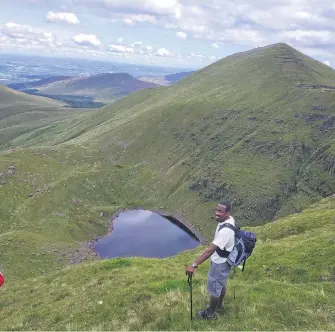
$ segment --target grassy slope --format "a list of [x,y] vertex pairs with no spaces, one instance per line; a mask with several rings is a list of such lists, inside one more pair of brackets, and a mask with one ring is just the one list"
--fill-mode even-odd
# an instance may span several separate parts
[[[0,228],[1,264],[9,278],[18,279],[28,272],[37,275],[43,274],[68,264],[73,258],[73,250],[79,249],[78,255],[85,259],[87,251],[81,243],[85,241],[93,240],[97,236],[106,234],[109,224],[109,217],[119,209],[141,206],[150,209],[158,205],[165,199],[161,194],[168,185],[147,168],[116,165],[104,162],[99,151],[94,154],[85,149],[45,148],[20,150],[0,156]],[[15,174],[11,174],[10,166],[15,167]],[[99,216],[101,212],[105,213],[104,217]],[[78,204],[72,202],[78,200]]]
[[223,199],[233,200],[237,218],[244,223],[257,224],[298,211],[315,201],[333,193],[335,188],[334,176],[335,168],[335,140],[333,128],[335,108],[334,93],[297,88],[296,84],[301,81],[316,84],[335,85],[335,70],[314,60],[282,43],[270,47],[230,56],[194,74],[171,87],[157,89],[135,93],[81,121],[68,131],[74,139],[68,143],[87,146],[91,150],[102,149],[109,161],[134,165],[139,164],[149,167],[164,180],[169,179],[171,187],[163,206],[170,210],[178,210],[189,219],[194,221],[201,230],[206,231],[203,221],[213,208],[213,202]]
[[[44,140],[43,133],[49,136],[52,129],[58,126],[58,121],[68,128],[71,119],[78,119],[88,111],[68,108],[62,108],[63,104],[57,101],[51,99],[29,95],[1,86],[0,87],[0,150],[19,145],[24,146],[35,144]],[[30,141],[26,140],[29,136]],[[58,127],[58,134],[60,129]]]
[[[316,204],[302,212],[263,226],[251,228],[259,237],[258,244],[243,273],[238,268],[235,276],[231,275],[226,301],[226,312],[224,317],[214,322],[204,322],[197,320],[191,323],[189,319],[189,297],[184,268],[203,248],[198,248],[165,260],[132,258],[100,261],[64,269],[44,277],[39,277],[17,281],[10,280],[1,291],[0,310],[1,329],[6,330],[334,330],[334,273],[333,258],[335,254],[335,245],[334,241],[335,199],[331,197]],[[206,281],[208,261],[196,273],[193,282],[194,310],[203,307],[208,299],[206,291]],[[236,301],[232,298],[236,290]]]

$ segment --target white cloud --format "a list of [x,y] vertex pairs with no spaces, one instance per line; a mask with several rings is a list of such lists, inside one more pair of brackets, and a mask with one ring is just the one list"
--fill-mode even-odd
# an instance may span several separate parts
[[124,40],[125,39],[121,37],[117,39],[117,42],[120,44],[122,44]]
[[[330,38],[326,31],[334,31],[334,25],[332,18],[335,14],[335,8],[331,9],[332,0],[275,0],[265,3],[261,0],[248,1],[244,0],[207,0],[205,6],[203,0],[182,0],[180,19],[164,20],[157,23],[167,28],[181,30],[199,40],[211,40],[214,44],[218,42],[226,42],[249,47],[263,46],[277,42],[287,42],[296,47],[306,45],[315,46],[319,45],[317,41],[319,36],[324,46]],[[317,31],[318,37],[314,39],[315,34],[301,31]]]
[[323,30],[293,30],[291,31],[285,31],[279,34],[281,38],[282,38],[291,42],[295,42],[300,45],[307,46],[311,46],[317,44],[325,44],[323,45],[331,44],[335,44],[335,32]]
[[155,51],[154,50],[152,46],[144,46],[142,41],[139,41],[129,45],[123,44],[111,44],[108,48],[110,52],[118,54],[138,56],[147,56],[166,57],[170,57],[175,56],[174,54],[169,51],[165,48],[161,48]]
[[328,61],[323,61],[324,64],[328,66],[330,66],[330,62]]
[[200,60],[203,64],[204,65],[206,65],[214,62],[218,60],[219,59],[215,56],[211,55],[207,55],[196,52],[191,52],[187,57],[188,59],[193,58]]
[[165,16],[180,17],[181,5],[179,0],[77,0],[76,3],[78,5],[86,4],[94,7],[103,8],[107,10],[112,12],[131,13],[140,13],[152,15]]
[[[0,25],[0,49],[31,51],[71,56],[91,58],[93,57],[103,59],[119,58],[126,61],[131,60],[138,63],[138,61],[147,62],[164,65],[168,58],[173,65],[176,61],[184,58],[177,54],[172,53],[165,48],[161,48],[154,50],[152,46],[146,45],[141,41],[134,42],[134,48],[130,45],[117,43],[104,47],[96,35],[88,34],[78,34],[73,37],[69,36],[65,37],[62,41],[58,41],[52,33],[39,30],[27,25],[22,25],[10,22],[3,26]],[[124,40],[119,38],[119,43]]]
[[176,34],[179,39],[186,40],[187,38],[187,34],[184,32],[180,32],[182,31],[176,33]]
[[124,24],[132,26],[133,25],[135,25],[135,22],[129,18],[124,18],[123,21]]
[[72,24],[79,24],[80,22],[78,18],[74,13],[64,12],[55,12],[49,11],[46,16],[47,21],[50,22],[54,22]]
[[[135,26],[139,24],[156,24],[155,29],[172,29],[171,33],[182,39],[185,33],[188,39],[194,38],[200,40],[205,41],[204,45],[210,45],[215,48],[223,43],[240,46],[243,50],[280,42],[285,42],[313,57],[335,63],[335,48],[334,25],[335,8],[333,0],[274,0],[267,2],[260,0],[145,0],[30,0],[42,8],[51,3],[64,5],[53,8],[62,8],[61,12],[89,12],[92,17],[91,25],[94,25],[94,15],[100,15],[112,22],[122,22],[131,26]],[[23,34],[17,31],[7,31],[7,35],[0,36],[1,40],[9,40],[8,34],[15,35],[16,43],[24,43],[25,37],[19,35],[27,35],[28,31]],[[146,46],[137,46],[134,42],[135,55],[149,56]],[[162,58],[157,52],[158,48],[150,51],[153,57]],[[200,61],[208,61],[212,59],[197,57],[192,58]],[[124,44],[118,40],[115,44]],[[23,3],[29,0],[19,0]],[[131,48],[131,44],[124,47]],[[175,56],[168,56],[172,60]],[[41,40],[49,38],[40,37]],[[121,55],[128,53],[117,53]],[[14,40],[14,36],[10,40]]]
[[38,29],[35,29],[28,25],[24,25],[18,24],[11,22],[7,22],[4,27],[0,29],[1,34],[6,37],[6,40],[10,40],[15,41],[19,43],[23,43],[34,42],[38,44],[52,44],[56,43],[56,37],[52,33],[43,31]]
[[161,48],[157,50],[156,55],[162,57],[167,57],[172,56],[172,52],[171,54],[166,48]]
[[110,45],[109,46],[109,47],[112,52],[121,53],[135,53],[135,52],[134,48],[128,46],[112,44]]
[[123,23],[127,24],[128,25],[134,25],[137,23],[149,23],[156,24],[156,19],[154,16],[148,15],[129,15],[131,16],[127,16],[123,19]]
[[212,43],[211,46],[213,48],[218,49],[219,47],[220,46],[216,43]]
[[74,36],[72,39],[76,44],[84,46],[91,46],[96,47],[101,45],[101,43],[99,39],[93,34],[81,34]]
[[209,60],[213,61],[217,61],[219,59],[215,56],[208,56]]
[[[63,3],[68,3],[67,12],[70,8],[87,7],[92,7],[92,14],[99,14],[109,18],[114,22],[121,22],[132,27],[138,24],[155,24],[161,28],[172,29],[178,38],[185,39],[193,38],[213,42],[212,47],[217,48],[214,45],[224,42],[250,48],[267,45],[277,42],[288,42],[294,47],[324,48],[331,44],[332,52],[335,53],[335,42],[330,33],[334,31],[334,22],[335,10],[333,0],[274,0],[267,2],[260,0],[205,0],[147,0],[63,0]],[[46,0],[39,1],[47,4]]]

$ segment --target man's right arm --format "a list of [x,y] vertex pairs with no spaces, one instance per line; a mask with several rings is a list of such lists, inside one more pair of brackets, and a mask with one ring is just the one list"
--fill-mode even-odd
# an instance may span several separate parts
[[[204,251],[194,262],[196,266],[200,265],[201,264],[205,261],[214,253],[217,248],[217,246],[212,243],[209,247],[207,247]],[[186,269],[186,274],[191,275],[194,273],[196,267],[190,266],[189,265]]]

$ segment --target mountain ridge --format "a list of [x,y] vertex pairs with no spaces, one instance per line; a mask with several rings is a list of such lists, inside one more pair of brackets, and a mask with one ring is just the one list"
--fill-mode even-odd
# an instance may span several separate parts
[[[170,87],[149,91],[145,94],[137,93],[121,100],[111,107],[106,107],[99,112],[100,124],[72,141],[77,144],[88,141],[94,146],[102,147],[114,157],[115,162],[128,163],[146,163],[155,169],[180,179],[188,179],[188,186],[184,181],[175,189],[186,197],[198,193],[206,201],[225,198],[234,200],[241,208],[239,218],[256,219],[263,209],[264,219],[271,219],[269,212],[275,204],[282,213],[288,208],[292,212],[302,204],[302,195],[310,202],[310,195],[302,189],[306,184],[307,169],[300,168],[306,158],[320,149],[325,151],[324,157],[311,161],[316,172],[324,172],[330,183],[319,191],[313,177],[313,191],[316,199],[325,189],[328,194],[334,189],[334,184],[326,169],[334,167],[334,136],[330,130],[334,125],[335,101],[331,92],[297,89],[296,82],[331,85],[335,79],[335,71],[330,68],[284,44],[276,44],[268,47],[228,57],[197,72]],[[249,201],[252,196],[261,201],[259,208],[250,203],[242,208],[244,201]],[[274,181],[279,192],[275,193],[268,184]],[[257,170],[263,164],[265,168],[263,177]],[[256,211],[250,214],[241,210]],[[296,166],[301,174],[296,176]],[[247,168],[252,173],[247,177]],[[111,141],[109,132],[114,133]],[[249,188],[244,185],[250,181]],[[291,202],[292,194],[296,198]],[[321,121],[320,126],[314,126]]]

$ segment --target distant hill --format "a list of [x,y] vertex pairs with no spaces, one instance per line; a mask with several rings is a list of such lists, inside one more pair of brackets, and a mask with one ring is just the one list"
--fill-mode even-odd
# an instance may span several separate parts
[[194,71],[189,71],[191,72],[184,72],[173,74],[162,76],[146,76],[138,77],[138,79],[143,81],[150,82],[161,85],[166,86],[172,85],[173,84],[195,73]]
[[117,100],[135,91],[166,85],[170,85],[192,74],[194,72],[184,72],[175,74],[158,77],[149,77],[135,78],[128,74],[124,73],[105,73],[83,77],[55,76],[31,82],[10,84],[8,87],[34,95],[42,96],[55,99],[68,104],[72,107],[85,107],[91,108],[104,106],[105,103]]
[[8,87],[17,90],[23,90],[30,89],[43,86],[49,84],[60,81],[68,80],[72,78],[71,76],[53,76],[51,77],[42,79],[35,81],[30,82],[20,83],[9,84]]
[[70,95],[90,97],[97,101],[107,102],[119,99],[135,91],[144,89],[157,87],[157,84],[142,81],[137,79],[126,73],[105,73],[103,74],[99,74],[86,77],[72,78],[66,80],[58,81],[48,84],[44,84],[36,87],[39,94],[54,95]]

